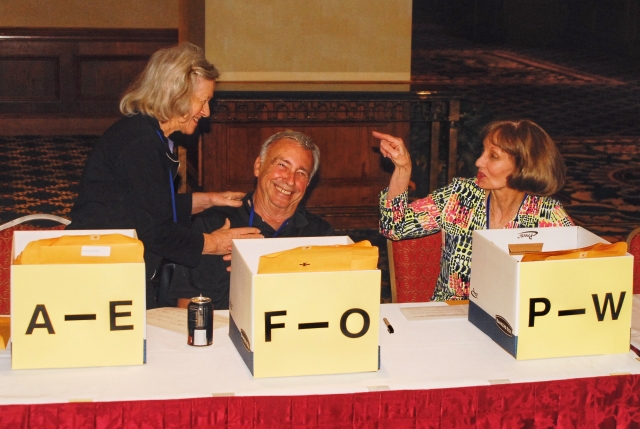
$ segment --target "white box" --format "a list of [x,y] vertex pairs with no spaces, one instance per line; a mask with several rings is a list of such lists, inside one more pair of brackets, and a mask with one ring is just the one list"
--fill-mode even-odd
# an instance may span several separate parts
[[309,245],[352,244],[348,236],[233,240],[230,300],[230,336],[238,351],[254,377],[267,377],[378,371],[379,365],[380,270],[274,274],[257,274],[259,259],[262,255]]
[[135,230],[44,230],[40,231],[15,231],[11,259],[11,321],[12,369],[85,367],[94,366],[136,365],[145,363],[146,314],[145,273],[144,262],[121,263],[13,265],[14,260],[25,248],[30,241],[67,236],[118,234],[136,238]]
[[607,242],[581,227],[558,227],[554,228],[509,229],[474,231],[470,289],[469,321],[478,327],[518,360],[523,359],[620,353],[628,353],[629,347],[632,305],[633,257],[629,254],[618,257],[521,262],[522,256],[510,256],[508,244],[543,243],[543,251],[574,249]]

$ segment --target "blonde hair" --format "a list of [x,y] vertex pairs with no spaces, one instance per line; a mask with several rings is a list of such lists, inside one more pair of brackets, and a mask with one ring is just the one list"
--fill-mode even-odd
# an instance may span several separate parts
[[125,115],[131,115],[139,113],[154,117],[161,122],[165,122],[175,117],[182,117],[188,114],[194,89],[198,78],[214,81],[219,76],[219,72],[205,57],[202,49],[190,43],[185,42],[179,45],[159,50],[153,54],[145,68],[132,85],[127,89],[120,102],[120,111]]
[[566,170],[564,160],[550,136],[539,126],[533,122],[528,120],[518,121],[499,121],[489,124],[485,129],[485,139],[513,157],[515,164],[515,171],[507,180],[507,184],[510,188],[540,196],[550,196],[559,191],[564,185]]

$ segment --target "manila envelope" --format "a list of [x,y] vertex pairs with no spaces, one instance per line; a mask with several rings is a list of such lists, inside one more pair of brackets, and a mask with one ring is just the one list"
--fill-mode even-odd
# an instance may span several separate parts
[[140,240],[119,234],[93,234],[76,236],[66,235],[55,238],[36,240],[28,243],[25,249],[14,261],[14,265],[59,264],[85,264],[108,263],[133,263],[144,262],[143,257],[144,248]]
[[305,246],[261,256],[259,260],[258,274],[297,273],[366,270],[376,270],[378,261],[378,248],[366,240],[357,243],[346,245]]

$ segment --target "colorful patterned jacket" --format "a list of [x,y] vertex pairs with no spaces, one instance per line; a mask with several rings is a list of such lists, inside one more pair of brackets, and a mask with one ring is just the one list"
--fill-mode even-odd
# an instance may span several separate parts
[[[435,191],[429,196],[409,204],[407,191],[388,202],[386,189],[380,193],[380,233],[393,240],[421,237],[442,230],[443,238],[441,269],[432,300],[441,301],[460,299],[468,299],[469,290],[472,236],[472,231],[486,229],[487,222],[486,209],[486,191],[478,186],[475,179],[456,178],[450,185]],[[533,196],[527,193],[516,216],[504,228],[523,228],[573,226],[572,222],[559,202],[553,198]]]

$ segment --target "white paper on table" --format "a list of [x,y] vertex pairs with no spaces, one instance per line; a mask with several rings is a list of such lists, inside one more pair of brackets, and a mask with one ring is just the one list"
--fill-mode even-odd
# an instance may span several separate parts
[[229,320],[228,316],[224,316],[216,314],[214,310],[214,329],[220,328],[226,326],[228,326],[229,322]]
[[468,318],[468,304],[466,305],[453,305],[431,306],[409,307],[400,308],[400,310],[408,321],[414,321],[438,319],[457,318]]
[[[159,308],[147,310],[147,324],[155,326],[175,332],[187,335],[188,333],[187,309],[183,308],[167,307]],[[214,310],[214,329],[229,325],[229,321],[228,317],[216,314]]]

